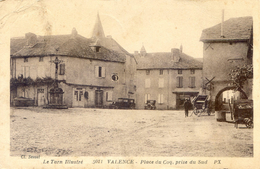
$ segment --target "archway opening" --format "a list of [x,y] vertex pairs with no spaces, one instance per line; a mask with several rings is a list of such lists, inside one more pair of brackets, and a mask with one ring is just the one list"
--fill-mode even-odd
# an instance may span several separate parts
[[222,109],[223,105],[233,104],[233,103],[235,100],[246,99],[248,98],[245,92],[241,89],[237,91],[233,90],[237,87],[233,86],[229,86],[231,87],[226,87],[220,90],[217,94],[215,98],[215,111],[218,111]]

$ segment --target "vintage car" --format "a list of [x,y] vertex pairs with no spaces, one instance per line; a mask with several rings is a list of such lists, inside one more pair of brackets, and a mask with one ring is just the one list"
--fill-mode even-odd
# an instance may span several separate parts
[[156,105],[156,100],[147,100],[145,107],[145,109],[155,110],[156,108],[155,103]]
[[237,128],[239,123],[245,124],[247,128],[253,128],[253,100],[243,99],[240,100],[238,100],[234,101],[233,108],[230,103],[229,105],[231,114],[231,119],[234,120],[235,124],[236,129]]
[[134,99],[124,98],[118,98],[118,101],[112,103],[109,107],[109,108],[114,109],[135,109],[135,101]]

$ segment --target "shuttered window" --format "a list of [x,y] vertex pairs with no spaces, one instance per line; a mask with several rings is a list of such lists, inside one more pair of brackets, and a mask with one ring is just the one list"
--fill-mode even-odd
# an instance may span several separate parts
[[30,77],[30,67],[28,66],[23,66],[22,68],[23,74],[23,78],[27,78]]
[[195,77],[189,77],[189,87],[191,88],[195,88]]
[[180,76],[178,78],[177,76],[176,83],[176,87],[178,88],[182,88],[183,86],[183,78],[184,77]]
[[112,101],[112,93],[113,95],[112,91],[108,91],[107,93],[106,91],[106,101]]
[[147,100],[150,100],[150,94],[145,94],[145,97],[144,102],[147,103]]
[[158,94],[158,103],[161,104],[164,102],[164,95],[162,94]]
[[105,67],[95,66],[95,76],[98,77],[105,77],[106,75],[106,71]]
[[61,75],[65,75],[65,64],[60,64],[60,70],[59,74]]

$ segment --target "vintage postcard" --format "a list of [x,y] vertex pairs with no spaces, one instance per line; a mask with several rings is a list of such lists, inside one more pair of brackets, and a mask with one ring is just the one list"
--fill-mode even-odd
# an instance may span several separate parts
[[164,0],[160,1],[140,0],[67,0],[61,1],[39,0],[1,0],[0,5],[1,99],[1,143],[0,168],[152,168],[259,168],[259,117],[258,113],[259,95],[258,89],[259,79],[258,73],[259,57],[259,1],[224,1],[210,0],[204,1],[184,0]]

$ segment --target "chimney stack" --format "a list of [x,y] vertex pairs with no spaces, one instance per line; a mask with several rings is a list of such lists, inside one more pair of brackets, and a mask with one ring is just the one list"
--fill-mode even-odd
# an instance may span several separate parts
[[222,11],[222,16],[221,29],[221,38],[224,38],[224,8]]

